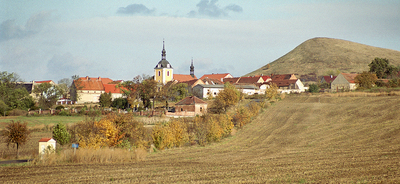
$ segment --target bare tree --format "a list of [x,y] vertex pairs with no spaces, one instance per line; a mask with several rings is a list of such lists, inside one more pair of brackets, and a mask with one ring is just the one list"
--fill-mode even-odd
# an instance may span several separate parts
[[25,144],[28,139],[30,132],[27,127],[27,123],[20,123],[20,121],[15,122],[13,121],[7,125],[3,133],[3,137],[5,137],[5,141],[7,144],[8,147],[11,144],[15,144],[17,147],[17,160],[19,156],[19,147],[24,144]]

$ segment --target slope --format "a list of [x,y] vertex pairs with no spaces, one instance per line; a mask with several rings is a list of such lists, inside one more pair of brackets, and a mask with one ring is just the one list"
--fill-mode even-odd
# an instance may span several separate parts
[[278,74],[287,74],[291,73],[298,74],[299,76],[313,73],[318,76],[327,75],[329,70],[334,71],[338,70],[345,73],[368,71],[369,69],[368,64],[376,57],[385,58],[389,59],[390,63],[395,66],[400,66],[400,51],[393,50],[375,47],[348,41],[338,39],[326,38],[314,38],[304,42],[285,55],[274,61],[269,64],[269,69],[266,65],[244,76],[253,75],[270,75],[271,73]]
[[398,111],[400,105],[398,96],[374,97],[340,97],[292,96],[273,105],[256,118],[251,124],[247,125],[235,135],[221,142],[204,147],[178,148],[155,153],[148,156],[145,161],[134,163],[106,164],[73,164],[50,166],[36,166],[0,168],[0,181],[15,182],[39,182],[49,173],[53,177],[46,177],[46,182],[88,182],[101,183],[113,181],[120,183],[126,182],[137,183],[287,183],[400,183],[400,115]]

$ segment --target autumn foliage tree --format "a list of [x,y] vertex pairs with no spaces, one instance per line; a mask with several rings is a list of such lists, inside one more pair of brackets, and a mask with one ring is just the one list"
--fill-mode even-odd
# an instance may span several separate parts
[[268,89],[267,87],[265,94],[267,99],[270,100],[277,98],[278,94],[278,88],[276,84],[275,83],[271,83],[269,87]]
[[27,123],[21,123],[18,121],[16,122],[12,121],[12,122],[8,124],[3,132],[3,136],[8,147],[11,144],[15,144],[17,148],[17,159],[19,156],[19,147],[24,144],[25,144],[28,139],[30,132],[27,127]]
[[225,83],[224,90],[220,91],[216,97],[210,109],[211,112],[218,113],[225,113],[227,110],[227,108],[238,103],[242,96],[241,92],[240,92],[232,85],[228,82],[229,83]]
[[364,71],[365,72],[363,72],[355,77],[355,83],[359,84],[358,85],[358,88],[364,88],[368,89],[372,88],[375,84],[378,78],[377,77],[374,73],[372,73]]

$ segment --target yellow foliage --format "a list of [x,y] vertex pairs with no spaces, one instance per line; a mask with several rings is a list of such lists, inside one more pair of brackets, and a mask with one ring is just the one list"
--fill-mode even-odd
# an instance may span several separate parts
[[275,83],[271,83],[270,87],[266,90],[265,94],[266,94],[267,99],[272,100],[270,99],[275,99],[278,95],[278,88],[276,84]]
[[170,122],[165,124],[157,124],[153,129],[152,136],[155,147],[162,150],[162,149],[166,148],[179,147],[181,146],[188,141],[188,137],[187,129],[185,123],[179,120],[174,120]]
[[93,148],[97,149],[103,147],[112,147],[117,145],[121,143],[124,136],[124,134],[119,135],[120,133],[119,129],[118,129],[114,123],[106,119],[103,119],[99,121],[89,122],[85,122],[89,125],[83,126],[80,127],[83,128],[87,129],[77,134],[77,135],[79,139],[79,143],[80,147],[85,148]]

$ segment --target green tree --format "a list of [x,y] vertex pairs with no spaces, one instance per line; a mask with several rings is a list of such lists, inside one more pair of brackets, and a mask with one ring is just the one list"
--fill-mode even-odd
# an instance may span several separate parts
[[151,108],[151,100],[152,98],[154,103],[154,100],[157,96],[157,82],[154,80],[150,78],[142,81],[142,82],[139,86],[139,91],[138,89],[140,99],[141,99],[145,108]]
[[8,106],[1,100],[0,101],[0,114],[4,116],[5,116],[6,111],[8,110]]
[[375,84],[377,80],[377,76],[373,73],[367,72],[365,71],[355,77],[355,83],[359,84],[358,85],[358,88],[364,88],[369,89],[376,85]]
[[370,67],[370,71],[368,72],[372,72],[376,74],[376,75],[379,79],[386,78],[392,75],[399,70],[395,67],[393,65],[389,65],[389,60],[385,58],[375,58],[368,66]]
[[126,98],[117,98],[113,100],[111,106],[117,108],[122,109],[126,109],[128,106],[128,102]]
[[0,72],[0,100],[4,102],[8,107],[8,109],[28,109],[34,106],[34,103],[32,98],[29,94],[27,90],[21,85],[17,84],[19,80],[19,76],[17,74],[4,71],[5,72]]
[[53,137],[60,145],[64,145],[70,142],[71,136],[67,130],[66,127],[66,125],[62,123],[59,123],[54,127],[53,132]]
[[19,154],[19,147],[26,143],[26,142],[28,139],[30,132],[27,127],[27,123],[21,123],[18,121],[16,122],[12,121],[12,122],[8,124],[3,132],[3,136],[5,139],[5,143],[7,143],[7,147],[11,144],[15,144],[17,148],[17,154],[16,156],[18,160]]
[[309,92],[314,93],[318,93],[320,89],[318,85],[316,84],[310,84],[309,87]]
[[69,91],[70,93],[70,88],[72,84],[73,80],[72,78],[64,78],[60,80],[59,79],[58,84],[59,88],[61,89],[63,93],[62,96],[65,98],[67,98]]
[[51,108],[61,96],[64,93],[62,89],[61,89],[56,85],[54,85],[50,83],[42,83],[36,86],[35,86],[33,91],[36,96],[38,99],[39,106],[46,109],[49,108]]
[[168,95],[166,95],[175,101],[179,101],[188,96],[189,92],[188,91],[188,85],[185,83],[177,83],[179,84],[174,84],[168,87]]
[[111,92],[107,93],[102,93],[99,98],[99,103],[101,107],[110,107],[112,103],[112,99]]

